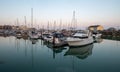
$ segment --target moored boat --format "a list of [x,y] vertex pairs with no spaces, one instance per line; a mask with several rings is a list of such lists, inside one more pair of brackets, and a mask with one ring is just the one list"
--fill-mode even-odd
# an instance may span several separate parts
[[68,37],[66,41],[67,41],[69,46],[82,46],[87,45],[93,43],[93,39],[92,35],[90,31],[82,31],[75,33],[72,37]]
[[37,33],[37,32],[32,31],[32,32],[29,33],[30,40],[31,39],[38,39],[39,37]]
[[53,47],[58,47],[67,45],[66,39],[62,33],[56,32],[54,33],[50,36],[47,38],[47,41],[52,44]]
[[22,38],[22,35],[20,31],[19,31],[17,32],[16,33],[16,37],[18,38]]

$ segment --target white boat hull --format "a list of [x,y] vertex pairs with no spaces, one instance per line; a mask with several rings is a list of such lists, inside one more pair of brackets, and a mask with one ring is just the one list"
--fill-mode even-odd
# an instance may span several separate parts
[[89,38],[82,39],[78,38],[68,38],[67,41],[69,46],[82,46],[87,45],[93,43],[93,37],[89,37]]
[[93,34],[93,37],[96,38],[101,38],[102,34],[95,34],[97,35]]
[[18,38],[22,38],[22,35],[20,34],[16,34],[17,39]]

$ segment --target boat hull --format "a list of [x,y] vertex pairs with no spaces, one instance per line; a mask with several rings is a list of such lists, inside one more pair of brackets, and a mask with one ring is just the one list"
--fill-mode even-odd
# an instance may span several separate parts
[[67,41],[69,46],[83,46],[88,45],[92,43],[93,43],[93,38],[91,37],[83,39],[76,38],[73,38],[69,39],[71,38],[67,39]]
[[97,35],[93,34],[93,38],[101,38],[102,34],[95,34]]

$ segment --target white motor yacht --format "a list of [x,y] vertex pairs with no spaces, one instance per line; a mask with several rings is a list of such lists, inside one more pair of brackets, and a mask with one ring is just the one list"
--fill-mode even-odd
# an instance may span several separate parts
[[94,40],[93,39],[92,35],[90,31],[82,31],[75,33],[72,37],[68,37],[66,41],[67,41],[69,46],[82,46],[87,45],[93,43]]

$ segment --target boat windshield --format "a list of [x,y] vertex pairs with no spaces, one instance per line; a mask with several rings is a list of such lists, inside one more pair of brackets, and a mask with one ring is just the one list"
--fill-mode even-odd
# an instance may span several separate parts
[[81,31],[76,33],[72,36],[75,38],[88,38],[88,35],[86,31]]
[[81,39],[88,38],[88,36],[81,37],[79,36],[73,36],[73,38],[80,38]]

